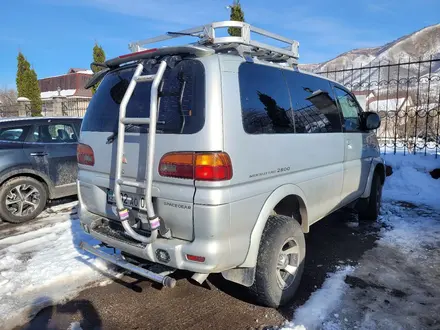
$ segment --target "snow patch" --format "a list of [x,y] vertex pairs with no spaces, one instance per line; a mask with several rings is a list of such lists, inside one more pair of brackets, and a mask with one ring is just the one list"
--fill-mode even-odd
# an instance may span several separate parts
[[440,212],[440,182],[431,178],[428,171],[440,167],[440,160],[431,155],[398,155],[385,155],[386,162],[393,167],[393,174],[386,179],[383,195],[383,204],[379,221],[383,226],[376,247],[366,252],[355,267],[345,267],[330,276],[324,283],[322,288],[313,293],[308,301],[296,311],[292,321],[285,324],[282,330],[308,330],[321,329],[328,330],[351,329],[424,329],[440,327]]
[[69,330],[83,330],[79,322],[75,322],[71,323],[68,329]]
[[[84,233],[76,216],[68,213],[60,214],[52,214],[48,219],[57,220],[49,222],[50,226],[39,228],[32,231],[18,234],[0,239],[0,329],[7,329],[26,322],[44,307],[58,303],[73,296],[86,287],[108,280],[108,276],[120,276],[103,261],[79,249],[79,241],[85,241],[91,245],[99,243],[88,235]],[[55,208],[62,210],[71,210],[73,205],[66,205]]]
[[[354,271],[354,267],[350,266],[345,266],[327,278],[322,287],[317,291],[313,293],[307,302],[296,310],[294,317],[294,321],[285,325],[282,329],[285,330],[295,330],[316,329],[320,327],[325,319],[336,309],[337,305],[348,286],[344,281],[345,277]],[[340,317],[336,312],[333,316]]]
[[433,155],[425,155],[420,154],[412,155],[403,155],[401,152],[396,154],[388,154],[383,156],[387,165],[390,165],[393,169],[393,174],[386,179],[386,183],[383,195],[385,201],[395,200],[399,201],[403,201],[416,204],[423,204],[433,208],[440,209],[440,197],[438,193],[440,190],[440,180],[433,180],[429,173],[432,170],[440,167],[440,158],[437,158]]

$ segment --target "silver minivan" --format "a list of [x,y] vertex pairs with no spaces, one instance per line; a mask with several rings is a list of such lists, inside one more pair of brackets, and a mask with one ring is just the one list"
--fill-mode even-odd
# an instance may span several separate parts
[[[297,290],[303,273],[306,248],[304,234],[309,232],[313,224],[333,212],[344,207],[357,208],[360,220],[376,220],[380,210],[381,193],[385,178],[385,170],[375,133],[381,122],[377,113],[363,111],[353,94],[338,82],[298,70],[298,42],[240,22],[225,21],[215,23],[131,44],[131,53],[107,61],[88,84],[100,83],[83,120],[78,151],[78,180],[79,214],[83,229],[107,247],[113,247],[116,252],[111,255],[82,241],[81,248],[114,264],[169,287],[175,287],[176,281],[170,274],[177,269],[190,271],[194,280],[202,284],[211,273],[221,273],[224,278],[248,287],[259,304],[277,307],[291,300]],[[183,36],[198,38],[194,44],[145,49],[140,46]],[[288,47],[277,47],[252,39],[253,33],[286,43]],[[220,36],[216,30],[238,26],[242,36]]]

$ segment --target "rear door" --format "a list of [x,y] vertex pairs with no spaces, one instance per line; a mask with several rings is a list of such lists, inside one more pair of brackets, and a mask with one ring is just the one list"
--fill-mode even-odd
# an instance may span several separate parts
[[77,174],[77,170],[76,151],[78,139],[77,133],[72,121],[60,119],[55,121],[48,120],[35,124],[26,141],[24,148],[28,155],[34,167],[48,176],[55,187],[57,197],[75,194],[77,189],[75,185]]
[[0,175],[2,175],[14,168],[22,168],[31,166],[28,159],[23,151],[23,143],[31,126],[12,122],[10,123],[1,124],[0,129]]
[[[191,239],[193,234],[192,221],[192,207],[195,190],[194,180],[161,177],[157,169],[161,157],[168,152],[202,150],[203,139],[197,138],[197,134],[203,127],[205,119],[204,104],[205,93],[204,70],[203,64],[196,60],[183,60],[174,67],[166,70],[163,80],[158,118],[152,192],[157,213],[167,221],[167,225],[172,227],[173,236],[185,239]],[[118,138],[118,123],[120,103],[136,67],[129,66],[110,73],[104,78],[90,103],[82,123],[80,143],[90,146],[93,151],[94,166],[79,164],[79,178],[82,201],[90,212],[113,219],[118,219],[115,212],[113,191],[116,163],[116,150]],[[126,127],[124,154],[122,165],[122,178],[145,182],[147,170],[148,125]],[[137,83],[137,85],[127,107],[126,117],[135,118],[148,118],[150,114],[150,98],[151,82]],[[122,186],[123,201],[126,206],[133,209],[134,213],[145,208],[144,189]],[[143,74],[154,74],[158,67],[153,67],[151,71],[145,69]]]
[[344,176],[342,194],[342,198],[344,202],[349,202],[359,197],[365,189],[366,184],[372,159],[371,155],[366,148],[367,144],[366,142],[369,132],[362,131],[361,124],[362,109],[352,94],[348,91],[342,88],[335,86],[335,92],[343,117],[343,121],[345,144],[344,169]]

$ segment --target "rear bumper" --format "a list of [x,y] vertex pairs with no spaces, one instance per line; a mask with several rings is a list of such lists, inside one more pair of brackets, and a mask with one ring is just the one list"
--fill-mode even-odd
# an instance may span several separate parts
[[[106,244],[119,250],[137,257],[143,259],[177,269],[206,274],[218,272],[236,267],[239,264],[231,257],[229,239],[227,235],[228,230],[225,230],[224,226],[218,225],[214,228],[209,229],[209,224],[210,220],[206,218],[205,228],[198,228],[203,231],[203,235],[195,235],[196,239],[192,241],[188,241],[172,238],[171,239],[159,238],[153,243],[146,245],[117,237],[96,229],[100,222],[114,221],[96,215],[86,210],[80,199],[79,204],[78,213],[83,230],[98,240]],[[187,255],[199,256],[204,258],[204,262],[199,262],[188,260]],[[211,230],[216,230],[216,235],[212,235]],[[164,255],[167,256],[166,261],[162,260]],[[215,211],[219,213],[220,209]]]

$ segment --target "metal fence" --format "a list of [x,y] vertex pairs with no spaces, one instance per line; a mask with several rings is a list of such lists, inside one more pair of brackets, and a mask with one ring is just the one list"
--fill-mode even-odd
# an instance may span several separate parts
[[432,57],[428,59],[413,60],[409,59],[402,59],[397,63],[380,62],[366,66],[346,68],[327,68],[323,71],[316,70],[316,73],[323,75],[344,85],[355,94],[365,111],[377,111],[382,119],[381,126],[377,131],[378,140],[384,153],[391,152],[415,153],[419,152],[428,153],[433,153],[437,156],[440,150],[440,58]]
[[[63,116],[80,117],[84,117],[90,100],[88,99],[68,99],[56,104],[53,99],[51,100],[42,102],[41,115],[49,117],[54,116]],[[17,103],[8,105],[0,105],[0,118],[26,116],[30,117],[37,112],[40,113],[40,111],[37,111],[33,108],[31,103],[21,103]]]
[[89,102],[88,98],[83,100],[81,99],[75,99],[73,100],[67,100],[62,102],[62,112],[64,116],[69,116],[82,117],[84,116],[88,106]]

